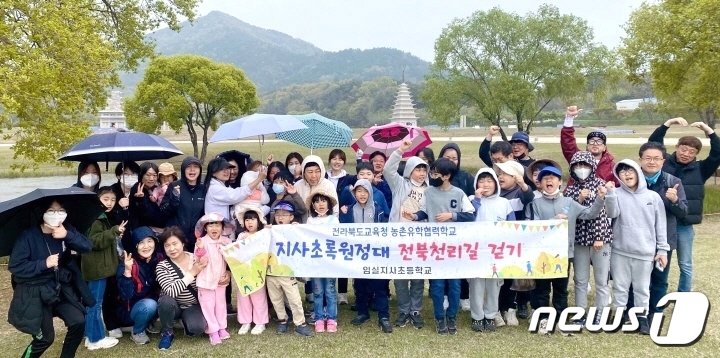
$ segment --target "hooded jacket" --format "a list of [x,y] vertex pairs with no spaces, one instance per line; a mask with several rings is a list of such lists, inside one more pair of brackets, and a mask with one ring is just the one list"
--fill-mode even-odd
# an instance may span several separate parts
[[[590,194],[581,205],[587,207],[591,206],[594,202],[597,196],[597,187],[605,185],[606,181],[596,176],[597,165],[592,154],[587,151],[577,151],[572,157],[570,161],[570,175],[574,180],[565,189],[563,195],[577,201],[581,190],[588,189]],[[613,238],[611,221],[608,217],[604,207],[599,216],[595,219],[587,220],[578,219],[576,224],[575,239],[576,244],[584,246],[592,246],[595,241],[602,241],[605,243],[612,243]],[[580,180],[573,171],[573,166],[579,163],[585,163],[591,167],[591,174],[584,180]]]
[[483,173],[489,173],[492,177],[495,183],[495,194],[485,197],[477,197],[473,196],[469,197],[473,206],[475,209],[475,221],[495,221],[516,220],[514,211],[510,203],[507,199],[500,196],[500,183],[494,170],[490,168],[481,168],[476,174],[473,182],[477,184],[479,176]]
[[475,189],[474,181],[472,183],[472,176],[467,172],[461,169],[461,152],[459,146],[455,143],[449,143],[442,147],[439,153],[438,158],[443,157],[445,151],[449,149],[453,149],[456,151],[458,158],[457,171],[451,180],[451,184],[456,187],[460,189],[468,196],[474,195]]
[[117,269],[116,277],[120,302],[116,308],[117,317],[122,324],[126,324],[133,323],[130,314],[133,307],[138,301],[145,298],[149,298],[157,301],[159,294],[159,286],[156,279],[156,267],[159,261],[163,260],[164,256],[158,252],[162,249],[156,239],[155,251],[149,261],[139,258],[136,247],[138,243],[147,237],[155,237],[154,232],[148,227],[140,227],[132,231],[132,246],[127,252],[132,253],[134,260],[131,277],[124,276],[125,267],[124,262],[120,262]]
[[120,234],[118,225],[113,225],[109,220],[106,213],[101,213],[92,225],[88,232],[87,236],[92,245],[92,250],[81,255],[81,269],[84,279],[88,281],[103,279],[114,275],[118,264],[118,253],[116,247],[116,239]]
[[[614,156],[606,149],[597,163],[597,166],[595,172],[597,177],[607,182],[614,182],[616,187],[620,187],[620,183],[615,175],[613,171],[614,165]],[[561,130],[561,135],[560,139],[562,152],[567,162],[571,164],[573,155],[579,151],[576,140],[574,127],[563,127]],[[572,183],[568,183],[569,186]]]
[[[339,211],[337,191],[335,185],[330,180],[326,178],[326,171],[323,162],[320,157],[314,155],[310,155],[305,157],[301,165],[303,175],[303,179],[298,180],[294,185],[298,193],[304,202],[308,201],[308,197],[313,190],[320,189],[332,196],[335,200],[335,204],[333,208],[333,213],[337,214]],[[315,186],[311,186],[305,179],[305,169],[308,163],[316,163],[320,169],[320,178],[319,183]]]
[[401,218],[401,211],[403,208],[413,212],[419,210],[423,203],[424,193],[428,186],[426,176],[426,181],[419,186],[412,182],[410,178],[412,173],[417,166],[422,165],[428,167],[426,163],[420,158],[415,156],[409,158],[406,163],[402,177],[397,171],[401,159],[402,153],[398,151],[394,151],[389,157],[383,170],[383,175],[387,182],[393,193],[393,199],[389,219],[390,222],[395,222],[408,221]]
[[[667,231],[667,239],[671,250],[677,249],[677,242],[678,238],[677,227],[679,220],[683,219],[687,216],[688,208],[688,203],[682,182],[678,178],[663,171],[657,181],[653,184],[648,184],[648,189],[657,192],[662,200],[665,208]],[[672,203],[666,196],[667,190],[674,187],[677,184],[677,190],[678,202]]]
[[233,160],[238,164],[238,174],[235,180],[227,184],[232,188],[236,188],[240,186],[240,181],[242,176],[247,170],[248,164],[252,163],[252,159],[249,154],[244,153],[236,150],[230,150],[218,154],[218,157],[222,157],[228,161]]
[[[193,251],[196,239],[194,233],[195,224],[204,213],[205,199],[205,187],[201,180],[202,174],[202,164],[196,157],[188,156],[183,161],[181,165],[180,175],[180,179],[170,184],[163,200],[159,208],[167,218],[167,226],[176,226],[180,227],[185,235],[187,245],[186,250]],[[186,175],[186,169],[192,164],[200,166],[200,171],[195,185],[190,185]],[[174,188],[179,186],[180,190],[179,196]]]
[[[621,183],[621,187],[615,190],[617,198],[615,208],[619,213],[613,225],[614,240],[611,253],[647,261],[653,261],[656,254],[665,255],[670,248],[667,242],[667,234],[665,210],[661,197],[655,192],[648,189],[645,177],[639,165],[630,159],[624,159],[615,165],[613,171]],[[619,178],[617,169],[620,164],[627,164],[636,170],[638,179],[637,188],[633,191]]]
[[[389,212],[385,211],[388,208],[382,208],[375,204],[380,200],[384,203],[384,198],[382,198],[382,194],[376,189],[372,185],[367,179],[362,179],[357,181],[351,192],[356,201],[354,205],[348,210],[348,214],[342,214],[342,218],[341,223],[372,223],[387,222]],[[367,202],[363,208],[357,201],[354,189],[359,186],[362,186],[369,194]],[[379,193],[380,197],[376,197]]]

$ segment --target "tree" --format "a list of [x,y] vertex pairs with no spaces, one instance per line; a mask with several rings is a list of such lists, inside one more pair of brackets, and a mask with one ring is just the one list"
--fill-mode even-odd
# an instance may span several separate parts
[[118,70],[133,70],[140,60],[154,53],[152,44],[144,40],[144,34],[165,24],[174,29],[178,28],[180,16],[192,19],[198,0],[97,0],[75,1],[19,0],[0,0],[0,89],[0,128],[6,130],[17,124],[17,130],[6,134],[6,138],[15,139],[14,157],[26,159],[14,168],[24,169],[42,162],[50,162],[89,132],[90,115],[105,106],[108,87],[119,85]]
[[530,13],[524,17],[495,8],[489,11],[479,11],[464,19],[457,19],[444,29],[435,44],[435,58],[431,68],[426,89],[422,95],[432,115],[446,118],[459,112],[462,107],[474,109],[492,124],[499,125],[502,113],[508,110],[515,118],[519,130],[529,131],[534,121],[548,104],[556,99],[568,99],[583,95],[590,76],[604,81],[593,81],[593,87],[602,92],[602,87],[611,83],[609,74],[618,68],[616,56],[601,45],[594,44],[591,30],[584,20],[574,16],[560,14],[558,8],[543,4],[536,13]]
[[[157,56],[150,63],[133,97],[126,99],[124,109],[130,127],[145,132],[157,132],[164,122],[177,132],[186,127],[193,145],[194,155],[204,162],[207,151],[208,141],[207,133],[209,129],[216,129],[221,119],[248,113],[259,105],[255,86],[245,75],[243,71],[230,64],[216,63],[205,57],[193,55]],[[198,127],[202,132],[202,148],[198,148]]]
[[631,15],[626,27],[627,37],[624,41],[621,53],[632,80],[641,81],[648,75],[652,78],[652,87],[665,108],[673,108],[677,111],[690,110],[694,112],[710,127],[715,128],[717,117],[716,111],[720,102],[720,72],[720,29],[717,16],[720,11],[720,2],[713,0],[696,0],[692,1],[667,0],[652,4],[644,4]]

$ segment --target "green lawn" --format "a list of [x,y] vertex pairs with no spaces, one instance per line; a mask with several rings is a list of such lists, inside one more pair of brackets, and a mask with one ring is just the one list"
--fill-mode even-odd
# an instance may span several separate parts
[[[323,334],[309,339],[292,335],[279,336],[274,333],[274,324],[260,336],[237,336],[238,323],[234,321],[229,322],[232,338],[219,346],[212,347],[206,338],[185,338],[178,330],[176,342],[168,353],[157,350],[158,335],[151,335],[151,345],[135,346],[126,334],[119,345],[109,350],[90,352],[81,347],[78,351],[78,357],[102,356],[106,357],[177,356],[181,357],[228,356],[259,356],[276,357],[282,355],[292,357],[434,357],[479,356],[568,357],[572,356],[595,357],[691,357],[716,356],[720,348],[720,312],[712,307],[704,336],[691,347],[660,347],[655,345],[648,336],[621,333],[605,334],[584,333],[570,337],[563,337],[558,334],[543,336],[528,333],[526,320],[517,327],[501,327],[494,333],[476,333],[471,331],[469,313],[464,311],[459,317],[459,333],[455,336],[437,336],[431,320],[431,300],[426,298],[423,314],[429,324],[420,331],[409,327],[396,329],[393,334],[382,334],[374,324],[375,318],[362,327],[354,327],[350,323],[354,313],[346,306],[340,306],[339,332],[335,334]],[[704,223],[696,228],[695,255],[695,289],[708,295],[712,306],[720,301],[720,282],[716,279],[719,273],[715,253],[720,251],[720,244],[716,234],[720,228],[720,218],[707,217]],[[6,270],[0,270],[0,344],[8,356],[19,356],[31,338],[14,330],[6,321],[6,314],[11,295],[9,276]],[[58,355],[64,331],[61,322],[56,320],[57,341],[46,354],[49,358]],[[678,265],[673,262],[670,275],[670,289],[677,287]],[[396,317],[396,302],[391,300],[391,316]],[[570,303],[575,302],[571,292]]]

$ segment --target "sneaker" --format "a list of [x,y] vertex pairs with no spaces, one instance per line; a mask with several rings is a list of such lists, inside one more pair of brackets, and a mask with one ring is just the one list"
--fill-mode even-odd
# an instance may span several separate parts
[[122,330],[119,328],[115,328],[117,329],[110,330],[108,333],[108,337],[117,338],[122,338],[123,334]]
[[470,306],[470,300],[468,299],[461,299],[460,302],[460,307],[462,311],[470,311],[471,307]]
[[538,330],[538,334],[545,335],[550,335],[548,334],[552,333],[547,330],[548,319],[544,318],[545,319],[540,320]]
[[505,313],[505,323],[509,326],[518,326],[519,322],[516,316],[516,310],[511,308],[506,312]]
[[347,293],[338,293],[337,296],[337,301],[338,305],[344,304],[348,304],[348,300]]
[[310,294],[306,294],[306,302],[310,303],[314,303],[314,298],[312,293],[308,293]]
[[448,297],[446,296],[444,296],[443,305],[443,309],[446,310],[448,309],[449,305]]
[[283,321],[279,322],[276,329],[276,333],[279,334],[283,334],[287,333],[288,329],[288,325],[287,321]]
[[484,328],[483,320],[477,320],[473,319],[471,323],[471,329],[476,332],[481,332],[485,329]]
[[436,321],[436,329],[438,334],[443,335],[447,335],[448,333],[448,328],[445,319],[439,319],[437,320]]
[[118,339],[111,337],[105,337],[96,342],[92,343],[86,340],[86,348],[89,350],[105,349],[113,347],[119,343]]
[[337,321],[332,319],[328,319],[326,324],[327,328],[327,332],[332,333],[338,332],[337,331]]
[[384,333],[392,333],[393,331],[393,329],[388,318],[381,318],[378,324],[381,329]]
[[135,343],[139,345],[143,345],[149,343],[150,339],[144,331],[136,334],[134,333],[131,334],[131,338]]
[[395,325],[399,327],[405,327],[408,322],[409,320],[410,322],[411,318],[408,314],[404,313],[401,312],[395,322]]
[[414,328],[419,329],[423,328],[424,324],[424,321],[422,317],[419,312],[414,312],[410,315],[410,319]]
[[363,324],[369,320],[371,318],[367,315],[359,314],[354,318],[352,319],[351,324],[358,326],[362,325]]
[[238,330],[238,334],[240,335],[244,335],[248,333],[250,331],[251,325],[251,324],[247,323],[249,324],[242,324],[240,329]]
[[250,332],[253,335],[259,335],[263,333],[266,327],[265,328],[265,324],[258,324],[254,326]]
[[638,318],[639,328],[639,333],[643,335],[649,335],[650,333],[650,328],[649,324],[648,319],[647,317],[636,317]]
[[147,333],[152,334],[156,334],[160,333],[161,329],[160,321],[157,319],[150,323],[146,329]]
[[161,350],[166,350],[170,348],[174,339],[174,335],[172,331],[168,330],[170,331],[162,332],[161,335],[160,340],[158,344],[158,348]]
[[494,319],[492,319],[494,322],[494,326],[499,327],[505,326],[506,324],[506,323],[503,319],[501,314],[497,313]]
[[524,305],[518,305],[517,314],[517,318],[522,319],[527,319],[529,316],[527,305],[526,304]]
[[220,338],[218,333],[216,332],[214,333],[209,334],[209,340],[211,345],[218,345],[222,343],[222,341]]
[[220,329],[222,330],[219,330],[218,334],[221,340],[225,340],[230,338],[231,336],[229,332],[225,329]]
[[314,333],[309,324],[302,324],[304,325],[297,326],[295,327],[295,331],[296,335],[309,337],[314,336]]
[[497,325],[496,320],[499,316],[498,314],[495,319],[484,319],[483,322],[483,327],[484,331],[492,332],[496,331],[496,329]]
[[325,320],[317,320],[315,323],[315,332],[317,333],[321,333],[325,332]]
[[456,317],[447,317],[447,327],[449,334],[453,335],[457,333]]

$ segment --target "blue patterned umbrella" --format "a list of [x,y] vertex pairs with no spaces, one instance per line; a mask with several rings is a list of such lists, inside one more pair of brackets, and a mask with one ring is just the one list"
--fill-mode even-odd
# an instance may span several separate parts
[[349,146],[352,138],[352,131],[345,123],[335,120],[330,119],[316,113],[295,116],[308,127],[307,129],[293,130],[279,133],[275,136],[280,139],[295,143],[311,149],[311,154],[313,149],[322,148],[345,148]]

